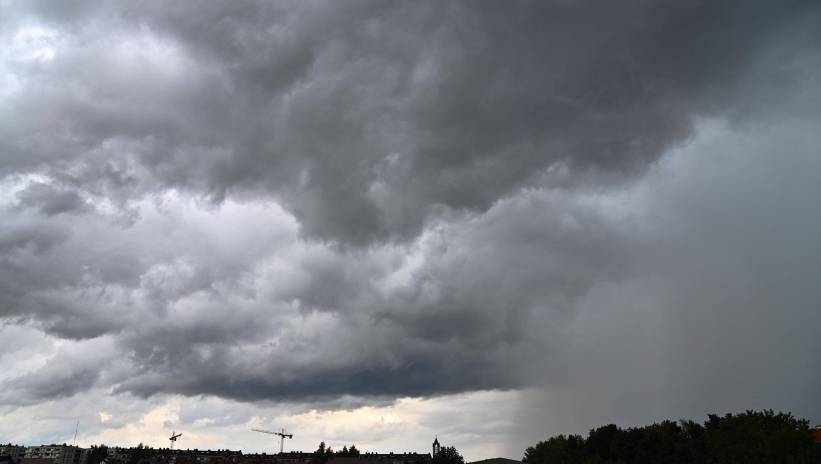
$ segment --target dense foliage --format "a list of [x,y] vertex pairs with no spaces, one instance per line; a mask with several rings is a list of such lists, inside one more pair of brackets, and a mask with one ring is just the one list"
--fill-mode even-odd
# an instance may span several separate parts
[[768,410],[759,412],[753,411],[722,416],[710,415],[704,425],[691,421],[665,421],[647,426],[623,429],[611,424],[590,431],[587,438],[577,435],[559,435],[538,443],[525,451],[523,460],[525,464],[692,464],[821,464],[821,445],[813,444],[808,421],[794,418],[790,413],[776,413]]
[[155,452],[151,447],[145,446],[140,442],[136,447],[130,449],[128,456],[128,464],[138,464],[144,460],[149,458],[155,454]]
[[105,445],[97,446],[92,445],[89,451],[88,458],[87,456],[86,464],[98,464],[107,458],[108,454],[108,449]]
[[464,460],[460,453],[458,452],[456,448],[451,446],[452,447],[442,447],[438,453],[432,457],[432,464],[464,464]]
[[323,464],[333,457],[356,457],[361,455],[360,451],[353,444],[349,449],[347,446],[343,446],[342,450],[335,452],[330,446],[326,446],[324,441],[319,444],[318,449],[314,452],[311,460],[312,464]]

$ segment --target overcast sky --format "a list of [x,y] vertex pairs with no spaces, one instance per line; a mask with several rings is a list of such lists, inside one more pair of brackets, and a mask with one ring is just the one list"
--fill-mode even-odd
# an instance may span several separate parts
[[166,446],[172,429],[184,434],[176,446],[272,451],[275,443],[250,428],[287,429],[296,435],[288,449],[314,450],[319,441],[381,451],[427,451],[434,436],[473,459],[501,456],[520,458],[525,447],[555,433],[580,433],[607,423],[630,425],[756,408],[780,409],[821,424],[821,6],[818,2],[710,1],[209,1],[199,2],[0,2],[0,442],[71,442],[79,418],[78,444]]

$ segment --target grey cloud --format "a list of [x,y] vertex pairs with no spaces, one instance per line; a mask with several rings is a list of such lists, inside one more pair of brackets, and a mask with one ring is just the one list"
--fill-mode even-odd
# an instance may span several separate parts
[[[115,390],[145,396],[161,393],[208,394],[248,401],[270,399],[326,401],[345,395],[382,397],[438,394],[485,388],[514,388],[541,379],[508,360],[533,361],[540,349],[551,350],[576,301],[601,281],[618,281],[631,267],[623,249],[629,240],[579,204],[563,196],[537,193],[501,203],[486,215],[462,217],[410,246],[349,254],[303,243],[287,261],[299,270],[271,275],[277,280],[272,289],[260,289],[248,294],[233,280],[191,292],[177,285],[158,294],[145,285],[156,280],[143,275],[141,287],[104,292],[91,288],[93,299],[81,293],[28,294],[20,305],[51,334],[75,338],[117,333],[118,349],[129,365],[132,375],[115,379]],[[185,280],[186,268],[167,267],[158,277]],[[162,302],[163,311],[153,312],[154,301]],[[112,312],[115,306],[125,306],[125,311]],[[130,301],[142,293],[147,300]],[[277,256],[262,257],[262,264]]]
[[[291,286],[276,313],[238,312],[218,334],[175,326],[173,343],[158,326],[148,326],[128,339],[128,351],[150,346],[150,351],[134,359],[142,374],[118,383],[118,390],[144,396],[165,392],[193,395],[204,393],[247,401],[272,399],[319,401],[346,394],[373,396],[431,395],[482,388],[513,388],[543,384],[559,389],[588,385],[611,385],[619,395],[641,377],[649,391],[637,389],[635,400],[653,406],[643,415],[620,414],[638,421],[695,410],[706,411],[720,402],[700,399],[705,390],[743,408],[735,398],[770,398],[791,367],[758,369],[754,365],[773,366],[783,354],[802,366],[802,386],[816,383],[811,364],[817,318],[813,309],[817,253],[810,252],[821,223],[811,211],[817,160],[803,147],[793,148],[791,164],[783,166],[773,150],[804,133],[804,129],[770,129],[758,138],[744,135],[727,136],[728,142],[697,145],[675,158],[680,165],[662,169],[625,198],[569,195],[540,189],[502,202],[483,215],[457,218],[393,254],[377,248],[365,254],[325,251],[326,267],[313,252],[289,257],[291,265],[306,266],[311,286]],[[790,409],[816,414],[808,390],[797,387]],[[790,188],[761,184],[770,175],[792,178]],[[579,390],[613,399],[597,386]],[[288,303],[304,299],[316,313]],[[748,379],[750,387],[739,390],[737,379]],[[253,326],[234,325],[249,316]],[[623,398],[623,407],[641,408]],[[774,369],[782,373],[765,382]],[[791,332],[790,343],[780,339]],[[620,204],[624,211],[609,211]]]
[[[35,291],[25,295],[17,301],[15,311],[21,313],[20,319],[29,321],[45,330],[49,334],[57,336],[61,338],[77,340],[95,338],[110,333],[116,333],[125,325],[129,323],[131,319],[123,309],[128,310],[127,306],[115,312],[105,301],[117,298],[116,294],[106,294],[104,289],[91,287],[83,290],[97,293],[93,298],[84,298],[76,293],[68,291]],[[125,301],[117,304],[126,305]]]
[[502,342],[515,344],[523,338],[537,335],[528,333],[528,322],[533,314],[548,312],[559,320],[570,315],[575,301],[598,283],[619,280],[631,270],[630,238],[583,206],[564,196],[533,192],[499,204],[481,218],[470,219],[445,232],[459,239],[445,239],[431,247],[425,257],[426,267],[415,274],[413,283],[391,295],[391,301],[375,316],[381,320],[389,320],[418,337],[445,340],[455,336],[474,346],[487,347]]
[[[744,352],[770,367],[787,352],[805,368],[799,377],[808,385],[817,384],[807,353],[814,352],[817,257],[817,136],[801,118],[817,122],[817,48],[812,27],[818,8],[805,3],[642,3],[595,5],[579,2],[497,4],[480,2],[205,3],[197,5],[143,2],[64,9],[27,3],[26,19],[52,29],[41,41],[55,50],[52,60],[28,59],[23,46],[8,56],[21,83],[0,108],[0,177],[16,202],[0,209],[6,220],[0,227],[0,317],[62,338],[68,348],[102,342],[115,363],[78,352],[56,354],[46,367],[7,380],[6,403],[25,403],[97,389],[144,398],[168,394],[208,395],[245,401],[305,401],[331,405],[347,396],[385,401],[402,396],[541,386],[557,391],[580,384],[630,387],[632,378],[658,379],[659,391],[675,391],[688,407],[664,409],[673,401],[664,392],[646,399],[652,412],[695,410],[717,404],[700,400],[702,382],[716,397],[771,398],[778,387],[755,374]],[[728,122],[727,145],[687,147],[705,137],[703,116]],[[579,390],[638,411],[641,397],[622,401],[601,386]],[[807,389],[794,387],[794,409],[817,414]],[[724,363],[742,366],[739,377],[759,386],[738,393]],[[6,25],[0,32],[14,42],[16,28]],[[579,418],[593,418],[597,412],[581,408]],[[795,87],[778,83],[791,73]],[[48,182],[31,185],[21,174]],[[791,369],[771,367],[784,377]],[[736,328],[757,337],[750,342]]]
[[[798,1],[786,4],[644,3],[593,5],[583,2],[539,2],[500,6],[490,2],[400,3],[357,2],[288,4],[215,2],[197,6],[148,3],[109,6],[68,14],[48,8],[37,10],[70,41],[51,63],[30,70],[26,82],[50,82],[48,97],[35,97],[33,86],[24,88],[12,109],[33,116],[11,126],[7,139],[23,157],[3,164],[33,170],[33,160],[76,164],[88,169],[101,158],[122,166],[135,183],[128,192],[138,195],[156,183],[187,188],[218,199],[248,191],[280,199],[297,215],[307,236],[357,245],[416,236],[438,207],[484,211],[495,201],[534,181],[541,171],[560,164],[579,174],[590,170],[626,174],[640,169],[690,133],[691,118],[701,114],[743,115],[760,96],[743,83],[757,78],[756,65],[764,59],[769,72],[785,78],[791,70],[767,57],[765,45],[814,9]],[[27,134],[42,133],[65,125],[66,140],[47,136],[29,141]],[[119,50],[83,38],[111,32]]]
[[80,194],[72,190],[62,190],[48,184],[38,183],[29,186],[17,195],[21,205],[25,207],[34,207],[47,216],[52,216],[65,213],[71,213],[82,212],[88,209],[89,205],[85,201]]
[[66,239],[65,233],[55,229],[33,225],[23,225],[18,227],[2,230],[2,235],[0,235],[0,253],[7,254],[28,249],[36,253],[43,253]]
[[[484,217],[468,218],[442,228],[443,241],[434,233],[418,245],[417,256],[400,247],[398,251],[375,250],[367,253],[318,252],[310,246],[303,254],[291,257],[290,262],[305,269],[277,278],[296,281],[292,286],[278,281],[276,312],[262,311],[254,301],[248,309],[241,303],[219,300],[226,296],[214,293],[208,303],[196,302],[197,311],[188,322],[178,319],[170,326],[164,318],[129,332],[125,339],[141,374],[119,385],[118,390],[144,395],[166,392],[189,394],[206,393],[245,400],[272,398],[325,400],[340,395],[423,395],[456,392],[473,388],[511,388],[531,382],[538,377],[509,364],[510,356],[529,359],[535,346],[549,348],[551,326],[531,323],[555,317],[557,327],[572,316],[573,303],[598,282],[620,280],[619,274],[630,269],[628,257],[619,248],[630,241],[579,205],[575,207],[565,198],[536,193],[501,204]],[[291,318],[307,312],[324,323],[315,330],[299,331],[301,323]],[[277,343],[253,348],[271,338]],[[418,270],[411,263],[425,263]],[[293,277],[302,274],[306,281]]]
[[0,395],[0,400],[5,404],[31,404],[46,399],[53,399],[69,397],[87,391],[92,388],[99,378],[101,372],[110,360],[111,352],[105,349],[109,344],[107,340],[102,339],[75,346],[61,351],[36,370],[4,381]]
[[[139,217],[134,224],[124,225],[117,219],[90,210],[82,215],[61,215],[49,218],[30,217],[15,207],[2,210],[11,220],[0,231],[0,303],[0,312],[3,316],[30,321],[52,333],[71,338],[87,338],[116,332],[139,322],[146,312],[149,317],[162,316],[172,303],[189,297],[218,291],[220,286],[239,291],[235,285],[254,264],[258,256],[279,245],[272,239],[278,234],[288,235],[277,222],[282,215],[259,216],[247,222],[252,231],[232,237],[233,229],[229,227],[211,237],[199,234],[199,228],[205,226],[218,228],[222,221],[230,222],[234,219],[229,212],[215,218],[195,213],[187,217],[179,211],[163,211],[160,205],[150,207],[150,217]],[[223,325],[220,320],[212,320],[214,331]]]
[[699,139],[646,180],[633,199],[644,212],[632,217],[634,235],[642,244],[634,270],[618,285],[599,285],[577,302],[574,320],[562,329],[566,342],[546,365],[544,390],[532,392],[522,405],[516,421],[521,424],[510,437],[512,449],[556,433],[581,433],[610,421],[633,426],[667,418],[703,418],[706,414],[765,408],[791,411],[816,423],[821,417],[821,405],[812,391],[820,377],[813,354],[819,350],[818,331],[821,321],[817,307],[821,258],[817,244],[821,223],[821,217],[812,204],[819,193],[817,179],[819,161],[813,148],[819,141],[815,135],[807,139],[808,123],[757,127],[754,132],[728,134],[708,124]]

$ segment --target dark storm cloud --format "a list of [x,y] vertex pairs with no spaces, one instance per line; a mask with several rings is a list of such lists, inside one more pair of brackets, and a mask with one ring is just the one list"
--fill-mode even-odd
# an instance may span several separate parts
[[37,369],[11,379],[3,383],[3,390],[0,394],[0,403],[17,405],[36,403],[45,399],[56,399],[70,397],[89,390],[101,376],[102,360],[107,357],[111,346],[108,340],[98,339],[75,346],[68,347]]
[[90,207],[76,191],[66,191],[47,184],[40,183],[31,185],[17,195],[20,202],[21,206],[35,208],[47,216],[52,216],[65,213],[82,212]]
[[[80,350],[55,356],[42,368],[3,380],[7,404],[28,403],[98,388],[145,397],[160,394],[211,395],[240,400],[330,401],[345,395],[379,398],[541,385],[566,386],[580,379],[605,385],[611,373],[597,358],[610,359],[598,343],[617,333],[626,353],[637,353],[642,340],[617,324],[641,326],[644,315],[630,312],[631,302],[652,300],[660,319],[683,317],[684,301],[717,307],[719,289],[695,284],[699,259],[724,253],[741,281],[758,265],[744,256],[767,257],[781,239],[814,250],[819,234],[772,233],[749,248],[721,248],[736,239],[733,220],[708,233],[712,217],[737,211],[742,202],[711,200],[741,190],[744,180],[731,175],[744,161],[714,166],[706,155],[682,170],[684,179],[724,175],[729,189],[715,192],[703,184],[683,203],[629,193],[694,134],[694,122],[706,117],[732,121],[736,128],[767,126],[784,114],[816,117],[817,7],[798,2],[645,2],[593,4],[586,2],[200,2],[86,4],[26,3],[0,31],[10,44],[0,70],[0,174],[4,222],[0,225],[0,318],[36,328],[74,348],[105,340],[98,356],[85,358]],[[758,208],[742,226],[796,221],[793,211],[771,216],[767,197],[780,194],[764,187],[746,192]],[[760,332],[762,319],[744,314],[743,281],[726,298],[728,311]],[[808,325],[809,286],[797,285],[795,311]],[[811,197],[816,190],[809,181],[782,193],[793,201]],[[726,278],[720,269],[701,278],[718,286]],[[813,275],[810,266],[784,269],[784,275]],[[817,165],[805,158],[803,175],[812,180]],[[781,149],[812,133],[803,127]],[[696,363],[677,351],[672,361]],[[717,318],[716,327],[727,330],[729,318]],[[683,298],[710,289],[704,300]],[[705,333],[695,324],[685,324],[688,333]],[[699,377],[715,377],[710,366]],[[680,261],[691,270],[678,275]]]
[[42,253],[65,239],[65,234],[55,229],[41,228],[30,225],[23,225],[15,227],[4,229],[0,238],[0,253],[6,256],[24,249],[30,250],[36,253]]
[[[752,95],[740,84],[761,57],[764,44],[805,12],[803,3],[634,2],[597,4],[586,2],[520,2],[509,6],[490,2],[342,2],[328,3],[210,2],[199,5],[147,3],[65,9],[46,3],[35,11],[66,37],[65,51],[47,66],[29,63],[20,70],[25,86],[10,108],[26,117],[7,126],[3,151],[12,155],[5,168],[32,169],[44,162],[60,172],[71,162],[76,181],[97,184],[106,196],[123,189],[135,195],[155,185],[180,186],[220,199],[233,193],[252,192],[277,197],[295,212],[308,236],[364,246],[376,240],[414,237],[439,206],[482,211],[553,166],[565,166],[572,172],[628,173],[640,168],[690,133],[691,117],[701,114],[743,114]],[[127,187],[95,173],[100,162],[108,163],[110,175],[132,179]],[[776,78],[786,77],[787,69],[770,68]]]
[[821,419],[821,406],[814,388],[821,380],[816,354],[821,350],[819,299],[821,295],[821,215],[813,205],[820,194],[821,160],[818,156],[819,136],[806,130],[818,124],[817,116],[806,122],[757,127],[755,131],[734,133],[707,126],[694,144],[675,154],[632,195],[644,212],[630,216],[635,239],[639,241],[635,266],[619,285],[598,285],[576,303],[574,320],[564,327],[565,342],[552,355],[545,372],[547,389],[534,394],[520,406],[517,431],[510,436],[511,450],[520,450],[542,437],[560,433],[583,433],[602,424],[638,425],[669,418],[700,418],[706,414],[769,408],[791,411],[817,424]]

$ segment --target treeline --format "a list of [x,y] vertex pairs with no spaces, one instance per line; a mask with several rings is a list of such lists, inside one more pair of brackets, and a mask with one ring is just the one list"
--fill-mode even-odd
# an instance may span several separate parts
[[334,451],[330,446],[326,446],[324,441],[320,443],[318,449],[313,454],[312,461],[311,459],[312,464],[324,464],[332,457],[353,457],[358,456],[362,453],[353,445],[349,448],[345,445],[340,451]]
[[646,426],[623,429],[611,424],[591,430],[586,438],[579,435],[559,435],[538,443],[525,451],[523,460],[525,464],[684,464],[821,464],[821,445],[814,443],[808,421],[795,418],[789,413],[775,413],[771,410],[759,411],[748,411],[739,414],[709,415],[707,421],[702,424],[691,421],[665,421]]
[[[340,450],[335,451],[323,441],[319,445],[317,450],[312,453],[311,460],[311,464],[326,464],[331,458],[346,457],[378,458],[386,455],[377,453],[367,452],[362,452],[353,445],[349,447],[345,446]],[[464,461],[455,449],[452,449],[453,453],[442,455],[443,459],[447,456],[447,460],[435,461],[431,463],[429,459],[424,458],[425,455],[418,455],[414,453],[396,454],[398,460],[391,459],[390,462],[398,462],[422,464],[464,464]],[[454,452],[458,457],[458,461],[452,461]],[[389,452],[387,456],[393,456],[393,452]]]

